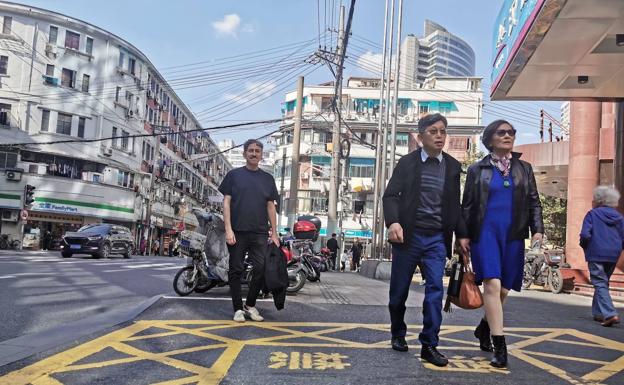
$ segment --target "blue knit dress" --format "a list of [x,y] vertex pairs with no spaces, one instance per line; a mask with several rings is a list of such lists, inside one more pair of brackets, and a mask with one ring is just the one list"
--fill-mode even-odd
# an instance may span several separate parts
[[[471,259],[476,281],[479,285],[484,279],[500,279],[503,288],[521,291],[524,260],[524,240],[508,240],[513,214],[513,192],[514,186],[511,171],[507,177],[503,177],[499,171],[493,167],[486,210],[478,242],[471,242]],[[509,182],[508,188],[503,184],[506,178]]]

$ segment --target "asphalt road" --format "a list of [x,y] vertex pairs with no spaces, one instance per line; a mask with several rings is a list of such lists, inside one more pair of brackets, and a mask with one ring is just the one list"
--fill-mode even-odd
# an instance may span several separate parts
[[89,256],[78,255],[67,259],[61,257],[59,252],[21,252],[1,251],[0,256],[0,301],[0,342],[27,334],[39,332],[92,316],[139,303],[155,295],[173,292],[173,276],[180,267],[185,264],[185,260],[176,258],[134,256],[130,259],[124,259],[120,256],[114,256],[109,259],[94,259]]
[[401,353],[390,350],[387,302],[388,284],[349,273],[324,274],[320,283],[307,283],[299,295],[287,298],[286,309],[277,312],[270,299],[260,301],[258,305],[266,322],[237,324],[231,321],[232,309],[226,287],[212,290],[205,294],[186,297],[164,296],[132,320],[50,351],[0,368],[0,384],[54,383],[71,384],[148,384],[152,383],[197,384],[411,384],[443,383],[448,384],[624,384],[624,336],[621,325],[611,328],[602,327],[591,319],[590,298],[530,290],[512,294],[507,303],[506,330],[510,353],[509,370],[495,370],[488,365],[489,354],[480,351],[472,332],[481,315],[480,311],[455,310],[444,315],[440,348],[452,361],[448,367],[440,369],[419,361],[417,337],[422,320],[420,304],[424,288],[414,284],[408,303],[407,320],[410,352]]

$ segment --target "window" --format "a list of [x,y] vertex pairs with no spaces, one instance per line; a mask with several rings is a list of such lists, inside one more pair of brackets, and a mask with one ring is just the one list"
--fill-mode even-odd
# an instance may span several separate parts
[[83,74],[82,87],[82,92],[89,92],[90,76],[86,74]]
[[61,113],[58,114],[56,132],[60,134],[69,135],[71,135],[72,115],[65,114]]
[[5,34],[11,34],[12,28],[12,17],[6,16],[4,16],[3,27],[2,33]]
[[125,171],[118,171],[118,177],[117,184],[120,186],[127,187],[131,187],[133,184],[134,179],[134,175],[129,172]]
[[112,130],[112,145],[113,147],[117,147],[117,138],[118,132],[116,127],[113,127]]
[[9,104],[0,104],[0,126],[10,126],[11,105]]
[[75,80],[76,72],[72,70],[64,68],[62,70],[62,74],[61,85],[66,87],[73,88],[75,87]]
[[409,138],[409,134],[405,133],[398,133],[397,135],[397,139],[396,146],[399,147],[406,147],[408,146]]
[[122,130],[121,147],[124,150],[128,150],[129,140],[129,133],[124,130]]
[[94,42],[93,38],[87,37],[86,39],[86,43],[85,52],[90,55],[92,55],[93,51],[93,42]]
[[131,92],[127,91],[126,92],[126,97],[125,95],[126,102],[126,106],[129,108],[133,107],[132,106],[133,94]]
[[46,133],[49,129],[50,111],[45,109],[43,110],[42,111],[41,130],[42,131],[46,131]]
[[429,106],[427,105],[420,105],[419,108],[419,114],[425,114],[429,112]]
[[0,56],[0,75],[6,75],[8,72],[8,56]]
[[124,52],[120,51],[120,53],[118,65],[119,68],[123,68],[125,57],[125,56]]
[[58,27],[52,26],[50,26],[48,42],[55,45],[57,44],[58,34]]
[[17,153],[0,151],[0,169],[5,168],[15,168],[17,165]]
[[128,65],[128,71],[133,75],[135,75],[136,64],[136,60],[133,58],[129,58]]
[[47,64],[46,67],[46,76],[53,77],[54,77],[54,74],[55,66],[50,64]]
[[121,91],[121,87],[117,86],[119,87],[116,87],[115,100],[115,102],[119,102],[119,99]]
[[79,50],[80,34],[67,30],[66,32],[65,47],[70,49]]
[[85,128],[86,118],[82,117],[80,117],[79,120],[78,128],[78,132],[77,136],[81,138],[84,138],[84,134]]

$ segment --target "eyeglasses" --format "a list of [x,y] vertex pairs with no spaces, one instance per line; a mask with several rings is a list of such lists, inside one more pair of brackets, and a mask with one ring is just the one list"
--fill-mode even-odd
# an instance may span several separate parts
[[515,137],[516,133],[516,130],[512,128],[513,129],[503,130],[497,130],[496,133],[497,136],[502,138],[503,137],[506,135],[508,135],[511,137]]
[[442,136],[444,136],[447,134],[446,130],[442,129],[443,130],[429,130],[423,131],[426,133],[432,136],[435,136],[439,134]]

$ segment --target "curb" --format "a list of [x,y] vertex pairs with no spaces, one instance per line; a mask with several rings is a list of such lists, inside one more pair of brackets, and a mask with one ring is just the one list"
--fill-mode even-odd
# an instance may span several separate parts
[[148,299],[137,305],[131,305],[104,313],[82,319],[72,323],[56,327],[39,332],[25,335],[12,339],[0,342],[0,367],[14,363],[39,353],[77,341],[86,336],[102,331],[133,319],[146,310],[165,295],[159,294]]

